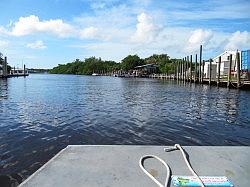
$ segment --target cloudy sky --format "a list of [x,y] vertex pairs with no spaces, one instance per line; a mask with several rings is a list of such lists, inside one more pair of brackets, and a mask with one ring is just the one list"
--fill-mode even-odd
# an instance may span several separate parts
[[172,0],[57,0],[1,0],[0,23],[0,52],[8,56],[8,62],[13,66],[21,66],[23,61],[28,67],[43,68],[50,68],[54,66],[72,61],[77,58],[83,59],[92,56],[101,57],[102,59],[119,61],[129,54],[137,54],[141,57],[146,57],[152,54],[167,53],[173,58],[182,58],[183,56],[197,53],[200,44],[203,44],[205,59],[219,54],[225,50],[250,49],[250,0],[180,0],[176,1]]

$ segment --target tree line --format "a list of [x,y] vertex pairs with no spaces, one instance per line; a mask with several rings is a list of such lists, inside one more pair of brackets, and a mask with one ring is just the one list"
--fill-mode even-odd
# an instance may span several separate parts
[[64,64],[60,64],[49,71],[49,73],[56,74],[76,74],[91,75],[92,73],[109,72],[120,70],[127,71],[132,70],[137,66],[148,64],[156,64],[158,67],[158,73],[173,73],[174,71],[176,59],[172,59],[166,54],[156,54],[144,59],[141,58],[137,55],[129,55],[122,60],[120,64],[114,61],[105,61],[100,58],[93,57],[87,58],[86,59],[82,61],[78,59],[70,63]]

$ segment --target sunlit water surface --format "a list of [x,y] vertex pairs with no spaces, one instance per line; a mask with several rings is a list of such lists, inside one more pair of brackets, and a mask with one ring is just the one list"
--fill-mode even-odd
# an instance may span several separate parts
[[195,85],[153,79],[141,79],[68,75],[45,75],[31,75],[25,78],[13,78],[6,80],[0,80],[0,186],[7,186],[11,183],[16,185],[35,171],[51,158],[60,150],[70,144],[128,144],[133,145],[137,144],[152,145],[172,145],[176,143],[184,145],[250,145],[250,92],[223,88]]

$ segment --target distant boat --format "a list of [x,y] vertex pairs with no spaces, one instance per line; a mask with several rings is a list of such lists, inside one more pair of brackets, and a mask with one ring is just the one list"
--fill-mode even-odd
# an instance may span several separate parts
[[93,73],[92,76],[99,76],[99,74],[95,73]]

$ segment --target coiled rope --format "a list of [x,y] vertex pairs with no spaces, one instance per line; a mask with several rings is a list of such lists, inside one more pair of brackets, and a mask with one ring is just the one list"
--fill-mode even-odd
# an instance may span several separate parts
[[[160,187],[167,187],[169,182],[170,176],[170,168],[166,162],[160,158],[154,155],[144,155],[144,156],[140,158],[139,165],[143,172],[152,180]],[[167,174],[164,186],[163,184],[162,184],[146,170],[143,165],[145,160],[149,158],[153,158],[158,160],[159,161],[165,166],[167,170]],[[206,187],[200,178],[193,169],[190,164],[183,149],[179,144],[175,144],[174,147],[164,148],[164,151],[168,152],[171,151],[179,149],[181,152],[186,164],[188,168],[191,172],[198,180],[200,183],[202,187]]]

